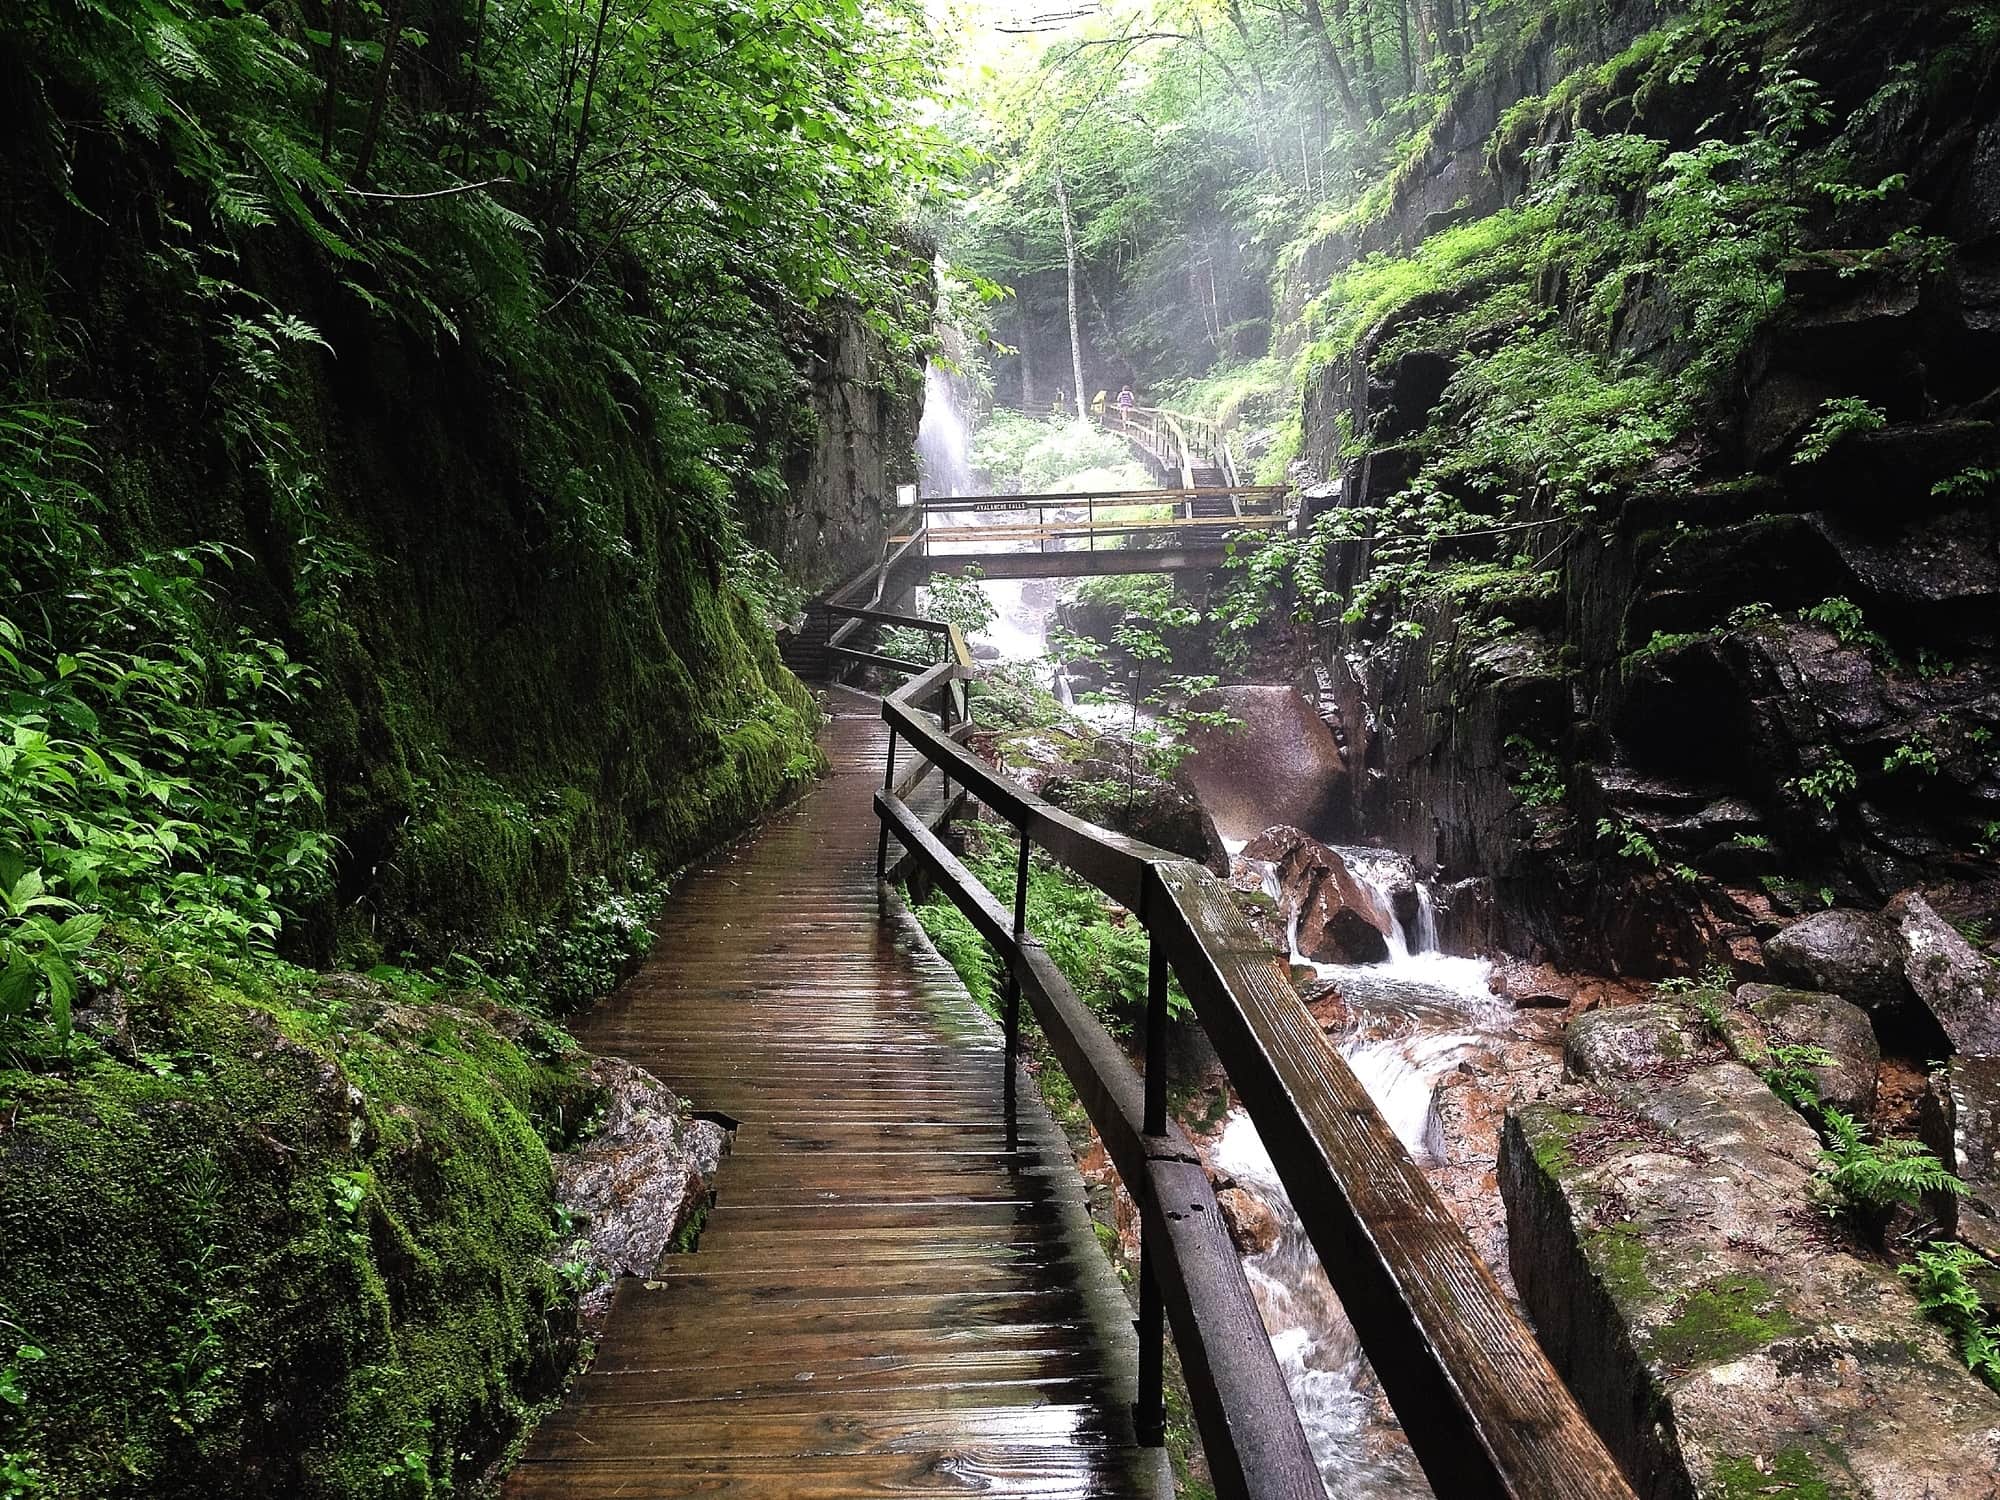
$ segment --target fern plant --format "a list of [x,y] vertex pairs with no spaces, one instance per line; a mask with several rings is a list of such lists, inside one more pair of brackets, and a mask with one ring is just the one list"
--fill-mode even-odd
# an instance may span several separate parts
[[1914,1140],[1891,1137],[1875,1143],[1867,1139],[1862,1124],[1843,1112],[1827,1109],[1821,1118],[1826,1145],[1821,1153],[1817,1182],[1830,1213],[1852,1212],[1875,1217],[1897,1207],[1918,1208],[1924,1195],[1942,1192],[1961,1195],[1966,1187],[1928,1148]]
[[1914,1261],[1898,1266],[1898,1273],[1912,1282],[1922,1311],[1945,1327],[1952,1335],[1966,1364],[1989,1385],[2000,1391],[2000,1341],[1977,1288],[1972,1283],[1968,1273],[1994,1269],[1986,1259],[1964,1245],[1938,1241],[1915,1253]]

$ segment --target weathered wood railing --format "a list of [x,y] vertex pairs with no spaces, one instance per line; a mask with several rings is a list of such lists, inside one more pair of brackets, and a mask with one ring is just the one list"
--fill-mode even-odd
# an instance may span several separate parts
[[1212,469],[1220,475],[1225,488],[1238,489],[1238,474],[1226,435],[1217,421],[1163,408],[1113,406],[1103,414],[1106,425],[1134,440],[1167,475],[1178,473],[1184,486],[1195,487],[1197,471]]
[[[1424,1470],[1441,1498],[1508,1496],[1523,1500],[1633,1500],[1624,1478],[1486,1266],[1301,1002],[1271,949],[1248,925],[1219,881],[1193,862],[1070,816],[1003,777],[961,744],[971,669],[955,629],[896,615],[895,622],[940,634],[950,652],[882,700],[891,735],[884,789],[875,798],[882,829],[878,868],[884,879],[922,867],[990,943],[1004,970],[1009,1083],[1025,997],[1142,1215],[1139,1428],[1156,1441],[1161,1428],[1162,1323],[1171,1325],[1218,1493],[1240,1497],[1321,1497],[1325,1491],[1198,1155],[1167,1113],[1165,1051],[1169,971],[1178,978],[1267,1150]],[[1131,911],[1150,937],[1151,957],[1144,1074],[1137,1073],[1024,925],[1028,862],[1037,847]],[[1011,912],[979,882],[937,835],[969,796],[1016,830],[1020,846]],[[907,799],[932,770],[944,778],[943,811],[921,819]],[[917,757],[898,773],[899,744]],[[892,836],[906,853],[890,862]]]

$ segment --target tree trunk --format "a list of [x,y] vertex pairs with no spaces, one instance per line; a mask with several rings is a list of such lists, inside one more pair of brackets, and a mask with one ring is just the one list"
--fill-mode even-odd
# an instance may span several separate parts
[[1397,14],[1403,82],[1403,94],[1406,98],[1417,93],[1417,78],[1413,56],[1409,8],[1410,0],[1398,0]]
[[355,187],[365,188],[379,136],[397,53],[399,49],[408,0],[392,0],[380,63],[377,72],[369,111],[350,182]]
[[1072,370],[1074,382],[1072,397],[1078,422],[1086,422],[1078,299],[1078,257],[1075,230],[1070,201],[1059,161],[1055,167],[1054,183],[1060,211],[1067,271],[1067,304]]
[[1357,65],[1363,92],[1371,119],[1380,119],[1382,115],[1382,98],[1376,57],[1373,20],[1369,0],[1357,0],[1355,33]]
[[570,159],[557,195],[557,204],[565,203],[574,189],[587,143],[590,117],[602,59],[603,40],[611,0],[600,0],[592,38],[577,131]]
[[1302,0],[1304,13],[1308,22],[1322,67],[1333,84],[1336,98],[1344,117],[1360,143],[1365,144],[1370,138],[1369,122],[1358,103],[1350,84],[1347,71],[1340,58],[1319,0]]
[[1266,170],[1278,170],[1278,159],[1271,132],[1277,118],[1268,91],[1262,68],[1242,11],[1241,0],[1228,0],[1227,11],[1232,25],[1243,45],[1256,102],[1256,119],[1253,127]]
[[331,160],[338,86],[344,42],[345,0],[333,0],[329,18],[326,75],[320,110],[321,143],[320,158],[323,164]]

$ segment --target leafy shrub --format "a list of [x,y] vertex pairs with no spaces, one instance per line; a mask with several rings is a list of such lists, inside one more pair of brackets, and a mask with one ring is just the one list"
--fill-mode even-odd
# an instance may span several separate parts
[[1522,757],[1525,766],[1509,785],[1524,808],[1536,809],[1561,805],[1566,791],[1566,779],[1561,759],[1552,752],[1537,746],[1525,737],[1517,734],[1506,737],[1503,748]]
[[1823,403],[1818,417],[1801,440],[1792,460],[1794,464],[1812,464],[1824,459],[1843,439],[1851,435],[1879,430],[1886,424],[1886,415],[1879,407],[1861,398],[1839,397],[1830,398]]
[[222,555],[207,549],[177,551],[134,564],[91,570],[56,623],[61,645],[35,640],[0,616],[0,882],[10,893],[0,937],[0,1010],[17,1022],[37,1013],[64,1033],[77,964],[105,915],[136,918],[168,938],[245,951],[272,946],[285,919],[324,893],[332,848],[320,822],[321,796],[309,757],[287,724],[314,682],[276,643],[212,624],[205,569]]
[[1817,768],[1791,780],[1788,785],[1802,796],[1830,812],[1836,808],[1839,798],[1853,792],[1858,785],[1858,778],[1851,764],[1832,751],[1822,751],[1820,764]]
[[1618,855],[1655,868],[1662,862],[1657,848],[1643,829],[1628,819],[1605,817],[1598,820],[1595,831],[1601,841],[1616,841]]

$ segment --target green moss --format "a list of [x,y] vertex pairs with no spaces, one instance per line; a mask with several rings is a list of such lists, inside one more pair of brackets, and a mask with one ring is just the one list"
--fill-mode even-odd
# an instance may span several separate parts
[[1708,1280],[1681,1299],[1672,1317],[1652,1333],[1649,1341],[1652,1357],[1670,1368],[1688,1368],[1728,1362],[1796,1331],[1798,1326],[1766,1281],[1751,1275],[1729,1275]]
[[131,1011],[131,1053],[118,1057],[87,1047],[68,1075],[0,1074],[8,1128],[0,1137],[0,1304],[22,1340],[47,1352],[24,1377],[27,1401],[9,1439],[12,1452],[43,1475],[48,1497],[188,1497],[245,1492],[348,1498],[430,1493],[504,1438],[523,1398],[550,1381],[565,1359],[573,1305],[547,1261],[555,1230],[549,1142],[591,1112],[577,1052],[560,1035],[481,1008],[406,1005],[365,981],[324,981],[275,965],[193,964],[126,935],[112,948]]
[[1770,1496],[1791,1496],[1798,1500],[1846,1500],[1851,1491],[1828,1482],[1810,1455],[1798,1448],[1786,1448],[1770,1460],[1768,1467],[1761,1467],[1754,1458],[1740,1457],[1721,1460],[1716,1466],[1717,1500],[1757,1500]]
[[1567,1149],[1569,1141],[1578,1133],[1594,1123],[1590,1116],[1575,1112],[1538,1109],[1524,1112],[1522,1118],[1533,1159],[1545,1174],[1555,1178],[1571,1169],[1572,1163]]
[[1587,1250],[1592,1263],[1607,1290],[1620,1305],[1643,1301],[1657,1295],[1659,1290],[1646,1271],[1646,1253],[1641,1226],[1625,1220],[1593,1230],[1586,1237]]

